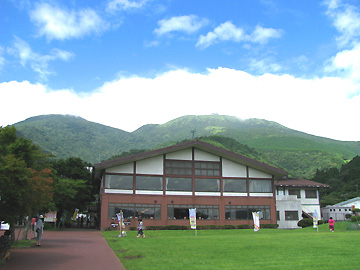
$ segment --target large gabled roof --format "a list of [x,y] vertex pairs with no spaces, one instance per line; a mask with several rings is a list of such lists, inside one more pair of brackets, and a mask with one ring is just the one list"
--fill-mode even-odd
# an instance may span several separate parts
[[355,202],[360,201],[360,197],[356,197],[351,199],[350,199],[346,201],[341,202],[334,205],[335,206],[341,206],[351,203]]
[[303,179],[279,179],[281,180],[277,180],[275,183],[276,186],[285,187],[313,187],[326,188],[330,188],[330,186],[325,184],[320,183],[309,180]]
[[193,147],[230,160],[253,168],[275,176],[276,177],[282,177],[288,174],[286,171],[258,161],[233,152],[227,150],[199,140],[191,140],[193,141],[188,141],[167,147],[150,151],[128,156],[99,163],[94,165],[95,173],[97,176],[101,175],[101,172],[105,169],[120,165],[153,157],[173,152],[182,150]]

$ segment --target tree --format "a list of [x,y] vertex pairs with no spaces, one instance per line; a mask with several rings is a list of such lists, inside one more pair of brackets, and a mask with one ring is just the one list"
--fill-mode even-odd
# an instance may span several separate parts
[[89,204],[94,201],[94,195],[98,193],[98,189],[93,184],[92,175],[89,169],[90,165],[79,158],[73,157],[66,159],[61,159],[53,162],[52,166],[55,172],[56,176],[54,179],[53,187],[54,195],[54,200],[58,213],[57,225],[59,225],[60,219],[66,210],[72,213],[77,207],[81,211],[86,210]]
[[0,220],[10,223],[12,232],[12,236],[14,240],[14,225],[18,220],[22,219],[26,216],[33,216],[38,211],[47,207],[51,201],[52,197],[51,188],[51,171],[42,167],[47,163],[44,160],[46,156],[40,149],[29,140],[24,138],[18,138],[16,134],[16,128],[8,126],[4,128],[0,127],[0,194],[1,198],[0,205]]

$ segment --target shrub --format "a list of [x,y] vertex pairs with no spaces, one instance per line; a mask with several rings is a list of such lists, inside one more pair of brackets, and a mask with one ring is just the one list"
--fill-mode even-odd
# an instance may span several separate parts
[[304,218],[297,223],[298,226],[303,228],[312,226],[313,224],[313,219],[311,218]]
[[[299,221],[297,225],[300,227],[304,228],[307,227],[313,226],[313,219],[311,218],[303,218],[303,219]],[[318,225],[320,225],[326,223],[324,220],[318,220]]]
[[360,222],[360,216],[351,216],[351,222]]
[[226,229],[236,229],[236,226],[232,225],[224,225],[223,228]]
[[355,208],[351,210],[354,214],[355,215],[359,215],[360,209],[359,208]]
[[276,229],[280,226],[277,224],[261,224],[261,228],[265,228]]
[[350,214],[346,214],[345,217],[347,219],[351,219],[352,215]]
[[169,226],[164,226],[164,230],[187,230],[188,228],[187,226],[175,225],[167,225]]
[[244,225],[238,225],[237,228],[240,229],[250,229],[250,226],[246,224]]

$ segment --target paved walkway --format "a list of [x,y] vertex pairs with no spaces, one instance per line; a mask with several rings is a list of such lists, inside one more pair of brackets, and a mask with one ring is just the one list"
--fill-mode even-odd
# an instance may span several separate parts
[[103,269],[116,270],[125,270],[120,261],[107,244],[100,231],[96,230],[73,230],[69,231],[66,230],[62,231],[45,231],[42,238],[41,247],[35,247],[27,249],[13,249],[11,252],[11,259],[2,266],[0,266],[0,270],[23,270],[21,269],[32,270],[46,269],[53,270],[78,269],[95,270]]

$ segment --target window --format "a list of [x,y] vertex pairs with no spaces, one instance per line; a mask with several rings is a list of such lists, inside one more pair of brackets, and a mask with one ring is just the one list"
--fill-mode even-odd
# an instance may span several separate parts
[[138,217],[140,219],[161,219],[161,207],[160,205],[144,204],[136,204],[135,207],[135,211],[136,217]]
[[165,162],[165,166],[166,174],[171,175],[192,175],[192,163],[191,161],[173,160],[166,160]]
[[117,212],[119,214],[121,209],[123,211],[123,215],[125,219],[131,219],[136,217],[144,219],[157,219],[157,220],[161,219],[161,205],[159,204],[119,204],[109,203],[108,208],[108,217],[111,218],[116,217]]
[[166,190],[169,191],[192,191],[192,178],[179,178],[169,177],[167,178],[166,179]]
[[202,162],[199,161],[195,162],[195,175],[198,176],[220,176],[220,163],[218,162]]
[[298,217],[298,211],[285,211],[285,220],[296,220],[300,219]]
[[245,193],[247,192],[246,181],[245,179],[223,179],[223,191],[226,192],[232,192]]
[[234,205],[227,205],[229,206],[225,206],[225,217],[226,219],[237,220],[250,220],[254,217],[252,217],[252,212],[259,212],[259,215],[260,219],[269,220],[270,218],[270,206],[254,206]]
[[298,197],[296,198],[301,198],[300,190],[293,189],[289,189],[289,191],[288,189],[289,195],[295,195]]
[[196,178],[195,181],[195,192],[220,192],[220,179],[202,178]]
[[117,204],[109,203],[108,208],[108,216],[109,218],[116,217],[116,214],[121,212],[119,211],[122,210],[124,218],[134,218],[134,204]]
[[168,219],[182,219],[189,218],[189,209],[197,208],[196,209],[196,215],[197,219],[202,219],[206,220],[219,219],[219,206],[215,205],[168,205],[168,210],[167,208],[168,215]]
[[272,181],[270,180],[249,180],[249,192],[260,193],[271,193],[272,191]]
[[317,198],[317,191],[312,189],[313,190],[309,189],[307,190],[305,190],[305,197],[308,198]]
[[139,190],[159,190],[163,190],[163,181],[162,177],[156,176],[136,176],[136,189]]
[[110,189],[115,189],[132,190],[133,188],[133,176],[131,175],[106,175],[105,178],[105,188]]
[[280,220],[280,212],[278,211],[276,211],[276,216],[277,220]]

